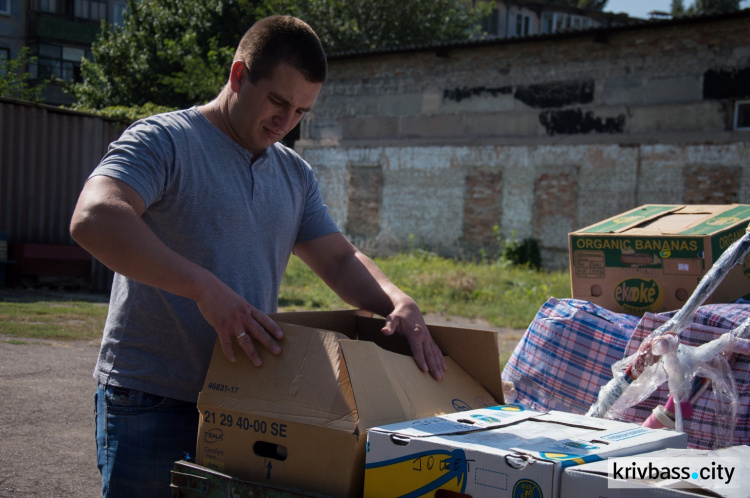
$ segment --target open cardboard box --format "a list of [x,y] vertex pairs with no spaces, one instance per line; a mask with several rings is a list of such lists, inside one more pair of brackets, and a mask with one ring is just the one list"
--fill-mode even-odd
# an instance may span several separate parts
[[[365,477],[365,496],[372,498],[447,496],[474,498],[560,497],[560,481],[563,468],[623,455],[629,455],[668,447],[685,448],[688,439],[685,433],[647,428],[634,424],[556,411],[543,413],[526,409],[520,405],[505,405],[376,427],[369,430]],[[599,496],[586,491],[574,496]]]
[[363,490],[366,430],[375,426],[495,405],[503,402],[498,340],[496,333],[484,330],[428,325],[435,340],[447,357],[448,367],[443,380],[437,381],[417,368],[405,339],[401,335],[385,336],[380,331],[385,321],[354,310],[325,312],[280,313],[271,316],[286,333],[280,357],[262,350],[263,367],[257,368],[242,354],[236,363],[228,362],[217,343],[198,403],[200,418],[196,459],[198,464],[240,478],[272,486],[286,486],[332,496],[361,496]]
[[[737,204],[725,205],[658,205],[650,204],[639,207],[569,234],[570,264],[572,297],[593,302],[615,312],[641,315],[646,312],[655,313],[680,309],[691,295],[702,278],[731,244],[743,236],[750,220],[750,205]],[[730,303],[750,293],[750,262],[746,262],[732,269],[705,303]]]

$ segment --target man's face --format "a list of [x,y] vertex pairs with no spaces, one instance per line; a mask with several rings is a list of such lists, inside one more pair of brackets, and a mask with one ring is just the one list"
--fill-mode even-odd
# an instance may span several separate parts
[[260,154],[268,147],[280,140],[297,125],[303,115],[312,108],[322,87],[322,83],[312,83],[306,80],[302,73],[287,63],[279,63],[270,76],[255,83],[250,82],[249,72],[243,62],[234,62],[230,84],[235,97],[231,100],[229,115],[232,131],[237,141],[254,154]]

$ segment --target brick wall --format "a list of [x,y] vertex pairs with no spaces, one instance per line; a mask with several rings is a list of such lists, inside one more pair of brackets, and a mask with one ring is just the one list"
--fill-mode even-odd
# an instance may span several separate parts
[[[405,248],[411,239],[445,254],[468,256],[497,249],[496,226],[503,236],[532,237],[540,241],[545,267],[567,266],[567,233],[645,203],[750,203],[750,132],[732,130],[734,102],[750,98],[750,9],[738,15],[646,24],[638,28],[600,30],[586,33],[431,49],[331,57],[327,82],[296,146],[317,172],[327,205],[343,228],[373,251]],[[355,174],[363,163],[372,169]]]

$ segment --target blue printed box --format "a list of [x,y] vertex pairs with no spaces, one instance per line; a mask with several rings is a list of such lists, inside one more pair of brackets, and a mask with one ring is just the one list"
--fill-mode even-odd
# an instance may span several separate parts
[[494,407],[449,414],[369,429],[365,471],[365,496],[370,498],[402,496],[419,497],[435,496],[436,490],[446,490],[470,497],[516,498],[520,497],[555,498],[560,496],[560,477],[563,468],[618,456],[626,456],[666,448],[686,448],[687,435],[671,431],[651,429],[634,424],[555,411],[544,413],[529,410],[519,405],[503,405]]

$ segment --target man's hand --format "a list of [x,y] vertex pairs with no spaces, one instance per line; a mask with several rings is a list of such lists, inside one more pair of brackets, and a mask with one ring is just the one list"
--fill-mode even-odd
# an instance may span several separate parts
[[257,350],[256,341],[276,356],[281,353],[281,348],[277,340],[283,339],[283,332],[274,321],[265,314],[251,305],[227,286],[217,281],[214,289],[207,289],[196,302],[200,311],[208,322],[216,331],[224,354],[230,361],[235,362],[236,358],[232,344],[233,337],[255,366],[262,366],[262,360]]
[[418,307],[415,302],[411,301],[397,306],[390,315],[386,316],[386,324],[380,331],[388,336],[396,332],[403,335],[409,343],[416,363],[423,372],[429,372],[436,379],[442,379],[444,371],[447,367],[443,354],[433,339]]

